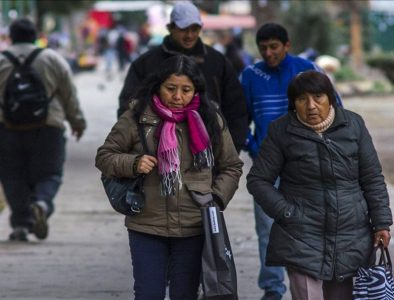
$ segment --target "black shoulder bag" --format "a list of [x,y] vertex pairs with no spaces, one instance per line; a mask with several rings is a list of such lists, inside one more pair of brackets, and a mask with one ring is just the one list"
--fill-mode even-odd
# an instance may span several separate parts
[[[133,216],[141,213],[144,206],[145,198],[143,187],[144,174],[141,174],[134,178],[109,178],[102,174],[101,176],[101,180],[110,203],[114,210],[124,215],[129,216]],[[143,147],[145,153],[149,153],[144,133],[143,125],[137,122],[138,131]]]

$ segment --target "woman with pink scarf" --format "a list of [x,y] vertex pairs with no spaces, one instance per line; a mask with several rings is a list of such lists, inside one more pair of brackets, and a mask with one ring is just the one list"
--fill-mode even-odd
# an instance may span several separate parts
[[[125,224],[128,230],[134,281],[134,296],[136,300],[153,299],[161,300],[165,298],[167,282],[169,285],[169,294],[171,300],[197,299],[201,267],[201,253],[204,240],[200,208],[202,202],[214,201],[224,210],[237,189],[243,163],[239,158],[224,120],[216,105],[210,101],[205,90],[205,80],[198,66],[193,59],[185,56],[173,56],[165,61],[156,73],[149,77],[136,94],[128,109],[114,126],[97,153],[96,166],[108,177],[127,177],[131,178],[144,173],[144,184],[145,204],[141,213],[131,217],[126,216]],[[144,153],[144,149],[137,127],[141,125],[149,153]],[[199,203],[195,201],[196,197],[200,199]]]

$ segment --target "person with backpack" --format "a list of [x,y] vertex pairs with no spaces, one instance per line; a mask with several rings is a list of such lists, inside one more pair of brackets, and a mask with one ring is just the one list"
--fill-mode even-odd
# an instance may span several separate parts
[[9,238],[16,241],[27,241],[29,232],[33,234],[39,239],[45,239],[48,235],[48,219],[54,211],[53,200],[57,193],[62,181],[63,167],[65,159],[65,120],[69,123],[73,134],[77,140],[81,138],[86,127],[86,123],[77,98],[76,89],[72,81],[72,73],[69,65],[63,57],[51,49],[41,49],[34,45],[38,33],[33,22],[26,18],[14,20],[9,29],[12,45],[0,54],[0,141],[0,178],[11,213],[10,220],[12,231]]

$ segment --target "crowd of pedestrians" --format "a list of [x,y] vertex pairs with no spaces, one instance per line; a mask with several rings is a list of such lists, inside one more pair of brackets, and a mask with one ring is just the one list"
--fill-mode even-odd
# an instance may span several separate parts
[[[258,240],[260,269],[256,282],[262,291],[262,300],[280,300],[289,288],[293,300],[316,299],[335,300],[352,300],[353,278],[360,266],[367,265],[372,248],[380,243],[388,248],[392,218],[388,195],[381,168],[372,140],[361,116],[345,109],[331,79],[312,61],[290,54],[290,40],[286,29],[278,23],[263,23],[256,32],[256,44],[262,60],[255,63],[241,52],[242,45],[237,39],[229,43],[223,53],[204,43],[199,36],[204,26],[198,8],[190,2],[175,2],[167,28],[169,33],[160,44],[131,61],[123,29],[111,37],[111,32],[103,32],[99,39],[100,52],[106,60],[106,73],[110,72],[114,51],[118,52],[120,72],[128,66],[127,75],[119,95],[118,118],[96,155],[96,166],[107,178],[133,178],[143,175],[145,203],[141,214],[126,217],[134,281],[133,292],[135,300],[164,299],[167,285],[171,299],[197,299],[200,281],[202,248],[204,240],[199,198],[207,199],[224,210],[238,188],[243,163],[239,157],[241,151],[247,151],[254,163],[247,175],[247,187],[254,205],[255,223]],[[10,27],[11,45],[5,48],[20,62],[15,64],[7,53],[0,53],[0,177],[10,212],[10,240],[27,242],[31,233],[38,239],[47,239],[49,232],[49,218],[54,212],[54,199],[61,184],[65,157],[65,125],[67,121],[78,141],[87,126],[80,108],[70,66],[64,58],[52,49],[36,50],[37,29],[30,20],[23,18],[14,21]],[[31,65],[33,76],[42,82],[48,98],[44,119],[38,123],[12,117],[11,110],[27,104],[19,100],[21,91],[8,92],[11,79],[34,51],[38,53]],[[285,272],[289,278],[290,286],[284,285]],[[16,86],[22,86],[28,83],[18,82]]]

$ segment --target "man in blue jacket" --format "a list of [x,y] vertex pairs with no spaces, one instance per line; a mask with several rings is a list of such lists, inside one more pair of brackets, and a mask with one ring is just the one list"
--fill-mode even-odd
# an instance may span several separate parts
[[[290,81],[297,74],[304,71],[314,69],[318,70],[318,67],[312,62],[302,58],[288,54],[290,47],[290,43],[286,29],[281,25],[273,23],[266,23],[260,27],[256,35],[256,43],[263,60],[244,69],[241,75],[241,79],[247,103],[249,118],[254,124],[254,132],[250,131],[247,141],[247,150],[253,160],[258,153],[261,144],[267,133],[268,127],[272,121],[285,114],[288,110],[287,88]],[[286,287],[284,283],[284,271],[282,267],[266,267],[265,262],[266,252],[272,221],[255,202],[255,212],[256,230],[259,242],[260,264],[261,264],[258,282],[259,288],[266,290],[262,300],[280,300],[286,291]],[[340,98],[336,97],[338,102],[342,106]]]

